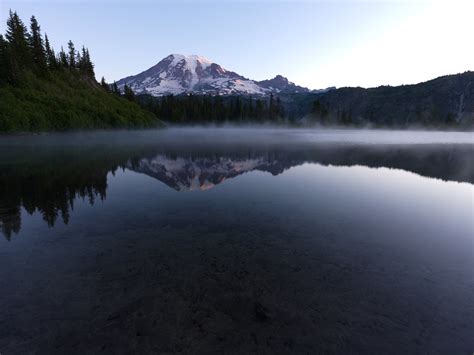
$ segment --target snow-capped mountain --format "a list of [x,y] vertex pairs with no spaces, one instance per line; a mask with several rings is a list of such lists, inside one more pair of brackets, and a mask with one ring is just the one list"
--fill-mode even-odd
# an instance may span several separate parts
[[177,95],[187,93],[221,95],[243,94],[258,95],[265,95],[275,92],[287,92],[293,89],[299,90],[304,89],[295,85],[282,76],[278,76],[274,79],[261,82],[256,82],[226,69],[204,57],[195,55],[171,54],[144,72],[121,79],[117,83],[121,90],[126,83],[136,94],[149,94],[155,96],[161,96],[171,94]]

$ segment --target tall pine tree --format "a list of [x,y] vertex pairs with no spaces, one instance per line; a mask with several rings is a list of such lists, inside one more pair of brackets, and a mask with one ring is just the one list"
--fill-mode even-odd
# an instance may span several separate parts
[[114,83],[112,85],[112,93],[117,95],[120,96],[121,94],[121,93],[116,82],[114,80]]
[[58,61],[61,66],[65,68],[67,68],[69,65],[68,58],[65,52],[63,47],[61,45],[61,52],[60,50]]
[[95,78],[94,67],[93,63],[91,61],[89,52],[88,48],[86,48],[84,53],[85,57],[85,73],[92,78]]
[[23,70],[31,66],[32,60],[28,41],[29,35],[26,27],[19,17],[17,13],[10,10],[5,37],[8,43],[9,53],[9,60],[10,64],[9,71],[10,83],[17,83],[20,81],[20,77]]
[[80,51],[76,51],[75,67],[79,69],[80,72],[82,72],[84,67],[84,61]]
[[124,95],[127,100],[131,101],[135,101],[135,95],[132,89],[126,84],[124,86]]
[[68,42],[68,66],[72,69],[76,67],[76,53],[74,45],[72,41],[70,39]]
[[104,89],[106,92],[110,92],[110,85],[106,82],[104,77],[102,77],[101,80],[100,84]]
[[32,55],[33,62],[36,68],[40,72],[45,72],[47,68],[45,50],[42,37],[41,36],[40,27],[35,17],[36,16],[32,16],[30,26],[31,33],[29,37],[29,44]]
[[46,60],[48,65],[50,69],[55,69],[58,65],[57,60],[55,55],[54,50],[50,45],[49,40],[47,34],[45,34],[45,48]]
[[86,54],[86,50],[83,44],[81,52],[82,54],[83,55],[79,55],[79,51],[78,50],[78,55],[81,60],[80,60],[79,64],[79,68],[81,72],[81,73],[85,73],[86,69],[86,59],[87,61]]
[[9,60],[8,48],[8,44],[6,40],[4,39],[3,35],[0,34],[0,85],[3,83],[7,82],[10,69]]

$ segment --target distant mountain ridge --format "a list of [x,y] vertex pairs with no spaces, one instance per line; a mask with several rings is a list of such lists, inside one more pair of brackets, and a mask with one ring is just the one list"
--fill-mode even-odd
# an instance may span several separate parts
[[[374,88],[344,87],[313,95],[307,101],[308,106],[312,103],[312,116],[318,121],[325,124],[361,125],[368,123],[380,126],[397,126],[402,127],[411,125],[432,126],[455,126],[474,127],[474,71],[468,71],[463,73],[443,76],[418,84],[394,86],[382,86]],[[304,105],[299,101],[299,107]]]
[[116,83],[121,90],[126,83],[136,94],[148,94],[153,96],[176,95],[189,93],[198,94],[225,95],[253,95],[264,96],[273,93],[300,93],[309,92],[309,89],[296,85],[283,76],[279,75],[270,80],[256,81],[247,78],[234,72],[230,71],[202,56],[194,55],[171,54],[160,61],[152,67],[136,75],[126,77]]

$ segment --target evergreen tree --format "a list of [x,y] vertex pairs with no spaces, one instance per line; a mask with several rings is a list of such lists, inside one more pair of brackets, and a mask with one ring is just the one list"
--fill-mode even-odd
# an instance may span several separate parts
[[276,116],[275,111],[275,106],[273,94],[272,92],[270,95],[268,111],[266,115],[268,119],[269,118],[271,120],[275,119]]
[[21,72],[30,66],[32,61],[28,40],[29,36],[26,27],[17,14],[17,13],[10,10],[5,37],[8,43],[8,56],[7,60],[9,61],[9,80],[13,85],[20,81]]
[[121,94],[121,93],[116,82],[114,80],[114,83],[112,85],[112,93],[117,95],[120,96]]
[[85,70],[83,70],[84,66],[84,60],[82,56],[81,58],[81,54],[80,51],[77,51],[76,54],[75,62],[75,66],[81,73]]
[[65,68],[67,68],[69,65],[68,58],[62,46],[61,47],[61,52],[60,50],[58,61],[61,66]]
[[7,28],[5,36],[6,40],[8,41],[11,48],[11,54],[15,61],[20,64],[21,67],[25,67],[27,65],[31,62],[31,56],[28,44],[29,35],[26,27],[19,17],[17,13],[10,10],[9,17],[7,21]]
[[102,77],[101,80],[100,84],[104,89],[106,92],[110,93],[110,85],[107,83],[106,82],[104,77]]
[[247,104],[245,106],[243,117],[248,120],[249,119],[253,118],[254,116],[253,101],[251,96],[249,95],[247,100]]
[[49,40],[47,34],[45,34],[45,47],[46,61],[50,69],[55,69],[58,65],[54,51],[54,50],[50,45]]
[[85,73],[92,78],[95,78],[94,67],[93,63],[91,61],[89,51],[87,48],[84,51],[83,55],[85,59],[84,60],[84,65]]
[[7,41],[4,39],[3,35],[0,34],[0,85],[6,82],[8,78],[9,72],[9,60],[8,49],[7,45],[8,45]]
[[284,110],[280,97],[277,97],[276,104],[276,108],[277,116],[278,118],[283,119],[285,115]]
[[76,68],[76,51],[73,43],[70,39],[68,42],[68,57],[67,55],[68,64],[69,68],[73,69]]
[[124,86],[124,94],[126,99],[133,102],[134,100],[135,102],[135,95],[132,89],[126,84]]
[[324,124],[328,123],[327,117],[328,115],[328,111],[325,107],[320,101],[319,99],[313,102],[312,110],[311,112],[314,118],[322,124]]
[[33,62],[37,69],[41,72],[46,71],[47,67],[45,50],[42,37],[41,36],[40,27],[35,17],[36,16],[32,16],[30,25],[31,33],[29,37],[29,44],[32,55]]
[[254,113],[253,119],[254,118],[259,121],[260,119],[261,121],[264,117],[265,111],[265,107],[264,103],[261,99],[256,100],[256,101]]
[[[86,59],[87,61],[86,55],[86,51],[84,46],[83,44],[81,52],[78,51],[77,56],[78,54],[78,65],[81,72],[84,73],[86,72]],[[82,53],[82,57],[81,55],[80,53]]]

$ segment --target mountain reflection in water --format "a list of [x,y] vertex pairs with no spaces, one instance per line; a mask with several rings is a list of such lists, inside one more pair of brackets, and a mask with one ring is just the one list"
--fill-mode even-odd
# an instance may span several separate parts
[[382,144],[372,145],[329,142],[323,143],[316,142],[300,144],[296,142],[282,146],[278,144],[215,144],[211,142],[193,142],[176,140],[161,142],[147,140],[122,144],[115,142],[102,142],[83,140],[78,144],[51,145],[46,138],[34,146],[12,144],[0,154],[0,220],[2,233],[8,239],[21,229],[21,208],[30,214],[38,211],[49,226],[53,226],[59,216],[67,225],[76,198],[87,199],[91,205],[98,199],[106,199],[108,173],[114,174],[117,169],[126,169],[151,176],[177,191],[207,190],[237,176],[254,171],[267,172],[275,176],[293,167],[307,163],[324,165],[349,166],[359,165],[374,168],[383,167],[408,171],[422,176],[450,181],[474,183],[474,170],[471,164],[472,146],[467,144]]
[[131,170],[151,176],[178,191],[207,190],[227,180],[248,172],[257,170],[277,175],[293,167],[308,163],[325,165],[346,166],[360,165],[374,168],[385,167],[413,172],[423,176],[447,180],[473,183],[474,173],[469,163],[469,154],[472,152],[469,147],[387,147],[383,149],[371,147],[361,147],[321,146],[312,151],[292,151],[288,152],[280,151],[253,152],[243,156],[237,154],[217,155],[185,155],[187,156],[159,154],[151,158],[143,158],[137,161],[127,163],[126,167]]

